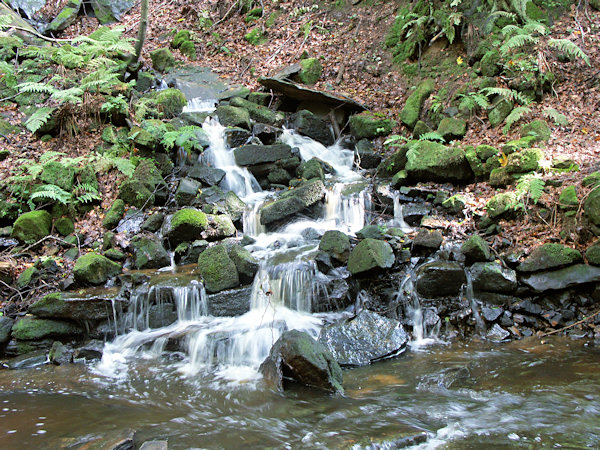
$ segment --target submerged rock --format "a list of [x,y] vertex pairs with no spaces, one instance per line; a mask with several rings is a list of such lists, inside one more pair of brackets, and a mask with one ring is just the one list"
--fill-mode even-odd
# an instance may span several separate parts
[[329,325],[322,329],[318,340],[328,348],[340,365],[362,366],[378,360],[396,355],[404,350],[408,341],[408,335],[398,321],[383,317],[371,311],[363,310],[354,318],[339,324]]
[[261,365],[260,370],[268,384],[280,391],[284,390],[284,378],[289,378],[304,385],[324,390],[330,392],[343,393],[342,383],[343,379],[342,370],[328,349],[322,344],[315,340],[307,333],[296,330],[284,332],[273,346],[269,355]]

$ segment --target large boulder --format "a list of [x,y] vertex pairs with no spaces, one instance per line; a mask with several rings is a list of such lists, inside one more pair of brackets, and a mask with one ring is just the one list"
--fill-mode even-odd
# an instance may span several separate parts
[[259,268],[259,262],[253,257],[249,251],[237,243],[231,247],[229,251],[229,256],[236,266],[241,282],[248,283],[252,282]]
[[188,173],[189,177],[200,181],[207,185],[211,186],[218,185],[222,181],[226,174],[226,172],[220,169],[198,164],[192,167]]
[[396,122],[392,120],[376,116],[372,113],[368,112],[362,112],[351,117],[349,122],[351,134],[358,139],[367,138],[369,139],[390,134],[393,129],[396,126]]
[[600,227],[600,186],[594,189],[587,197],[584,203],[584,213],[586,218],[593,224]]
[[99,320],[113,320],[113,304],[116,311],[121,312],[121,303],[116,301],[114,293],[99,294],[93,291],[89,292],[78,292],[60,292],[49,294],[31,305],[28,310],[32,314],[41,318],[53,318],[68,319],[76,321]]
[[322,72],[322,67],[321,63],[318,58],[305,58],[300,61],[300,70],[297,76],[297,80],[302,83],[308,85],[314,85],[318,81],[321,76]]
[[270,385],[281,391],[284,389],[284,378],[288,378],[305,385],[330,392],[343,393],[343,377],[341,368],[327,348],[322,344],[316,341],[307,333],[296,330],[292,330],[283,333],[273,346],[268,357],[260,366],[260,371]]
[[447,147],[442,144],[431,141],[416,141],[409,149],[406,154],[406,163],[405,168],[410,178],[416,181],[464,182],[472,178],[474,175],[462,149],[454,147]]
[[160,239],[154,235],[150,235],[146,236],[136,236],[132,241],[131,245],[133,249],[133,253],[135,258],[134,262],[137,269],[158,269],[170,265],[170,258]]
[[461,251],[465,257],[465,261],[468,265],[474,262],[481,262],[488,261],[491,256],[489,245],[481,236],[477,235],[473,235],[463,243],[461,247]]
[[471,267],[470,272],[472,277],[473,289],[479,291],[479,290],[491,292],[504,293],[511,293],[517,288],[517,276],[514,270],[506,268],[495,262],[477,262]]
[[274,201],[263,206],[260,210],[260,217],[261,224],[266,225],[280,220],[295,214],[313,205],[325,197],[325,188],[321,180],[316,179],[307,182],[300,186],[292,190],[285,192]]
[[442,119],[438,127],[437,132],[448,142],[457,139],[461,139],[465,136],[467,128],[467,122],[463,119],[447,117]]
[[321,239],[319,246],[319,250],[329,254],[333,258],[343,263],[345,263],[348,259],[350,251],[350,240],[348,236],[342,232],[337,230],[330,230],[325,232],[325,233]]
[[12,329],[12,337],[18,340],[36,340],[52,338],[58,339],[63,338],[73,338],[83,335],[83,329],[72,323],[60,320],[38,319],[32,316],[25,316],[16,322]]
[[292,115],[290,119],[291,127],[301,134],[309,137],[321,143],[326,146],[331,146],[334,142],[334,138],[328,123],[308,110],[301,110]]
[[455,262],[441,261],[434,261],[421,265],[416,272],[416,283],[415,287],[418,293],[427,298],[432,298],[446,296],[455,296],[460,292],[461,288],[466,282],[466,278],[463,267],[459,264]]
[[51,21],[46,30],[46,33],[51,33],[51,35],[55,35],[63,31],[73,24],[76,20],[80,9],[81,8],[82,0],[70,0],[67,4],[53,20]]
[[238,107],[232,106],[226,105],[228,106],[221,106],[217,107],[216,112],[220,122],[223,126],[232,127],[238,127],[250,130],[250,117],[249,113],[246,109]]
[[236,266],[229,256],[226,245],[218,244],[203,251],[198,258],[198,267],[203,279],[206,290],[212,293],[236,287],[240,284],[238,271]]
[[596,267],[583,264],[577,264],[562,269],[551,271],[546,271],[532,274],[521,278],[521,282],[537,292],[543,292],[551,290],[560,290],[589,283],[596,283],[600,281],[600,267]]
[[276,161],[293,157],[294,155],[290,146],[286,144],[260,145],[251,144],[239,147],[234,150],[234,156],[237,164],[241,166],[248,166],[266,163],[276,162]]
[[28,244],[34,243],[47,236],[50,234],[52,223],[51,215],[46,211],[40,210],[38,211],[32,211],[20,215],[14,223],[11,235],[17,239]]
[[525,149],[508,155],[507,163],[505,167],[509,173],[524,173],[538,170],[540,166],[540,162],[544,159],[544,154],[542,150],[537,148],[530,149]]
[[404,350],[408,341],[408,336],[400,323],[396,320],[386,318],[367,310],[363,310],[353,319],[324,327],[321,331],[318,341],[326,346],[340,365],[358,366],[367,365],[378,360],[396,355]]
[[77,259],[73,268],[73,273],[76,281],[82,284],[100,285],[104,283],[110,278],[117,275],[121,272],[121,265],[112,261],[104,256],[93,252],[90,252]]
[[205,213],[196,209],[190,208],[185,208],[178,211],[169,219],[165,221],[166,228],[165,235],[168,239],[171,245],[175,246],[183,242],[187,242],[196,240],[200,238],[203,231],[207,229],[208,223],[208,219]]
[[391,268],[395,262],[395,258],[391,245],[384,241],[375,239],[367,238],[360,242],[351,252],[348,259],[348,270],[354,275],[368,272],[374,269],[384,269]]
[[102,24],[106,24],[118,22],[124,14],[134,6],[134,0],[92,0],[91,3],[94,14],[98,21]]
[[433,80],[426,80],[422,82],[408,98],[402,111],[400,117],[401,121],[411,129],[414,127],[419,119],[422,107],[425,101],[434,90],[434,84]]
[[558,243],[548,243],[535,248],[531,253],[517,268],[520,272],[534,272],[554,268],[558,268],[579,262],[583,259],[580,252],[576,250]]
[[168,188],[159,170],[152,160],[143,160],[136,168],[132,177],[124,181],[119,188],[119,196],[126,203],[134,206],[138,208],[150,207],[156,203],[163,203],[166,199]]
[[535,137],[536,141],[547,142],[549,141],[552,134],[551,130],[546,121],[541,119],[537,119],[521,127],[521,135],[522,137],[531,135]]

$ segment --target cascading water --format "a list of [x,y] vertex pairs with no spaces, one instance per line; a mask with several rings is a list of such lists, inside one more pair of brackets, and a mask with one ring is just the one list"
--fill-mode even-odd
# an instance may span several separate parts
[[356,193],[344,194],[344,190],[348,189],[348,185],[341,183],[337,183],[327,191],[325,202],[325,220],[331,220],[335,222],[338,229],[345,229],[349,232],[354,233],[363,228],[367,223],[367,211],[369,211],[371,200],[368,191],[363,189]]
[[476,333],[481,336],[485,335],[486,328],[484,320],[481,317],[479,310],[479,306],[475,298],[473,288],[472,277],[470,271],[467,269],[465,269],[466,284],[462,287],[464,288],[462,294],[470,304],[473,317],[475,324]]
[[404,218],[402,205],[400,202],[400,198],[399,193],[396,191],[392,193],[394,218],[392,222],[394,226],[400,228],[403,232],[407,233],[413,231],[412,227],[411,227],[405,222]]

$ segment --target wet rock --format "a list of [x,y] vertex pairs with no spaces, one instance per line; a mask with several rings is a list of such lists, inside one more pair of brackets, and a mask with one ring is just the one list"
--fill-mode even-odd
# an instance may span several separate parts
[[316,203],[322,199],[325,195],[325,189],[321,180],[311,180],[294,189],[287,191],[282,194],[274,201],[263,206],[260,210],[261,224],[267,225],[295,214]]
[[497,324],[494,324],[492,328],[486,333],[486,338],[489,340],[496,342],[500,342],[505,340],[510,337],[510,333]]
[[146,219],[144,221],[141,226],[141,230],[152,232],[155,232],[159,230],[164,222],[165,214],[161,212],[158,212],[151,215]]
[[482,262],[490,260],[491,254],[490,249],[488,244],[481,236],[477,235],[472,235],[461,247],[461,251],[465,257],[466,264],[471,264],[475,262]]
[[122,269],[120,264],[114,262],[102,255],[92,252],[90,252],[77,259],[73,268],[73,273],[76,281],[82,284],[100,285],[105,283],[110,278],[119,274]]
[[403,217],[406,223],[411,226],[419,226],[423,218],[428,215],[432,211],[432,207],[430,203],[422,202],[409,202],[407,203],[403,203],[402,206]]
[[312,158],[307,161],[302,163],[298,169],[298,175],[302,178],[309,180],[314,179],[319,179],[324,180],[325,176],[320,160],[317,158]]
[[7,343],[10,340],[11,332],[14,322],[12,319],[6,316],[0,316],[0,351],[3,344]]
[[104,347],[104,342],[99,340],[94,340],[89,342],[82,346],[75,349],[73,355],[73,359],[75,362],[78,360],[92,361],[99,360],[102,358]]
[[374,225],[366,225],[366,226],[357,232],[356,231],[356,236],[360,239],[374,239],[383,240],[385,237],[381,227]]
[[415,433],[411,432],[405,433],[394,433],[393,437],[380,438],[378,437],[369,437],[356,443],[352,448],[373,450],[388,449],[400,449],[414,446],[425,443],[429,437],[426,432]]
[[439,249],[443,241],[443,236],[439,230],[433,230],[421,229],[417,234],[413,240],[412,247],[412,252],[423,252],[432,253]]
[[416,286],[417,292],[421,295],[428,298],[432,298],[444,296],[454,296],[459,294],[462,286],[466,281],[464,270],[461,265],[455,262],[436,261],[424,264],[417,269],[416,276],[417,277]]
[[283,114],[272,110],[265,106],[254,103],[236,96],[230,102],[231,106],[242,108],[248,112],[251,119],[257,122],[269,125],[281,125],[283,121]]
[[134,262],[137,269],[157,269],[171,265],[169,255],[163,246],[161,240],[156,235],[150,235],[148,236],[136,236],[132,241],[131,245],[133,249],[133,253],[135,258]]
[[230,217],[224,214],[220,215],[214,215],[208,214],[207,216],[209,225],[207,230],[201,233],[201,237],[209,241],[221,240],[227,237],[231,237],[236,235],[237,231]]
[[195,180],[191,178],[182,178],[179,183],[178,187],[175,193],[175,197],[176,201],[179,206],[189,206],[195,203],[195,201],[202,186],[200,182]]
[[69,347],[58,341],[55,341],[52,346],[48,355],[49,362],[55,365],[61,365],[70,364],[73,360],[73,349]]
[[41,299],[34,303],[29,308],[29,312],[40,318],[55,318],[68,319],[76,321],[97,320],[113,319],[113,303],[116,312],[120,313],[122,310],[122,302],[114,298],[117,294],[115,290],[99,293],[93,289],[88,291],[60,292],[48,294]]
[[252,286],[247,286],[242,288],[227,290],[208,295],[208,314],[217,317],[230,317],[243,315],[250,310],[252,291]]
[[385,269],[390,268],[394,265],[395,258],[391,245],[384,241],[368,238],[361,241],[350,253],[348,261],[348,270],[354,275],[368,272],[374,269]]
[[527,276],[521,278],[522,283],[531,288],[537,292],[543,292],[551,290],[557,290],[589,283],[600,281],[600,268],[582,264],[578,264],[562,269],[537,273]]
[[351,134],[358,139],[366,138],[369,139],[381,136],[385,136],[391,133],[392,129],[396,126],[396,122],[390,119],[380,117],[366,111],[359,114],[353,115],[350,119],[349,125]]
[[407,163],[404,168],[411,179],[418,181],[463,182],[473,178],[474,175],[462,149],[454,147],[447,147],[442,144],[436,142],[424,140],[425,141],[416,141],[408,150],[406,154]]
[[193,264],[197,263],[199,255],[208,248],[209,242],[205,240],[197,240],[189,244],[187,250],[185,254],[181,260],[181,264]]
[[260,366],[260,370],[268,384],[280,391],[284,390],[284,378],[289,378],[301,384],[330,392],[343,393],[342,380],[342,370],[328,349],[322,344],[316,341],[309,334],[296,330],[284,332],[272,348],[268,357]]
[[564,245],[552,243],[548,243],[535,248],[531,253],[516,269],[522,272],[534,272],[552,268],[558,268],[582,261],[582,256],[580,252]]
[[188,174],[189,177],[200,181],[209,186],[218,185],[222,181],[225,176],[225,171],[220,169],[202,165],[193,165]]
[[208,218],[204,213],[196,209],[190,208],[186,208],[176,212],[170,219],[165,221],[165,235],[173,247],[183,242],[187,242],[196,240],[201,237],[201,233],[207,229],[208,225]]
[[251,283],[259,268],[259,262],[253,257],[249,251],[240,245],[236,244],[229,249],[229,256],[234,263],[239,273],[240,279],[243,283]]
[[207,291],[212,293],[239,286],[239,274],[234,262],[229,257],[226,246],[222,244],[218,244],[203,251],[198,258],[198,267],[204,281],[204,285]]
[[534,303],[530,300],[523,300],[516,303],[511,306],[511,310],[529,314],[532,315],[540,315],[542,312],[542,307],[539,305]]
[[151,441],[147,441],[143,443],[140,447],[140,450],[168,450],[168,442],[165,440],[155,440]]
[[517,276],[514,270],[506,268],[495,262],[486,262],[484,263],[474,263],[470,269],[473,283],[473,289],[477,291],[484,291],[502,293],[513,293],[517,286]]
[[493,322],[497,320],[504,312],[504,308],[496,306],[483,305],[481,309],[481,312],[484,319],[488,322]]
[[344,264],[348,259],[350,251],[350,238],[345,234],[336,230],[330,230],[325,232],[325,233],[321,239],[319,246],[319,250],[323,251]]
[[230,148],[235,148],[244,145],[248,143],[252,137],[252,133],[249,131],[242,128],[236,127],[231,127],[224,130],[225,139],[227,144]]
[[43,350],[37,350],[32,352],[31,352],[0,362],[0,368],[5,367],[8,369],[15,370],[30,369],[46,364],[48,359],[47,356],[47,351]]
[[290,146],[285,144],[261,145],[249,144],[234,149],[234,155],[237,164],[241,166],[248,166],[266,163],[271,163],[276,161],[293,157],[294,155]]
[[236,127],[243,128],[248,130],[251,128],[250,123],[250,117],[249,112],[245,109],[239,107],[231,106],[220,106],[216,108],[216,113],[219,119],[219,121],[223,126],[230,127]]
[[74,338],[82,335],[83,331],[80,327],[72,323],[60,320],[38,319],[32,316],[25,316],[16,322],[13,327],[12,332],[13,338],[20,340],[37,340],[51,338]]
[[369,364],[375,361],[401,353],[405,348],[408,341],[408,336],[399,322],[395,320],[386,318],[367,310],[363,310],[353,319],[337,324],[326,326],[321,331],[318,341],[326,346],[340,365],[360,366]]
[[51,215],[46,211],[42,210],[38,210],[21,214],[14,223],[11,236],[27,244],[31,244],[36,242],[50,234],[52,223]]
[[365,169],[376,169],[379,165],[381,163],[382,157],[380,154],[376,153],[373,145],[370,140],[365,139],[361,139],[355,146],[355,165],[360,168]]

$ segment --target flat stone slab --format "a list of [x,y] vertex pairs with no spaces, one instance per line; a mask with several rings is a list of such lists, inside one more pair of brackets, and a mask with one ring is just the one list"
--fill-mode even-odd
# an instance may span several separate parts
[[349,113],[354,113],[366,110],[366,106],[350,98],[338,93],[328,93],[313,89],[304,87],[290,81],[274,78],[261,77],[258,81],[262,85],[267,88],[280,93],[287,97],[303,102],[309,102],[324,105],[333,108],[340,108]]
[[188,100],[194,99],[205,100],[223,100],[235,96],[236,92],[243,88],[241,85],[229,85],[228,81],[222,78],[210,69],[202,66],[188,66],[175,70],[166,75],[164,79],[168,86],[172,86],[182,91]]
[[523,283],[537,292],[542,292],[550,290],[559,290],[578,285],[600,281],[600,267],[596,267],[583,264],[578,264],[563,269],[538,273],[525,277],[520,278]]

